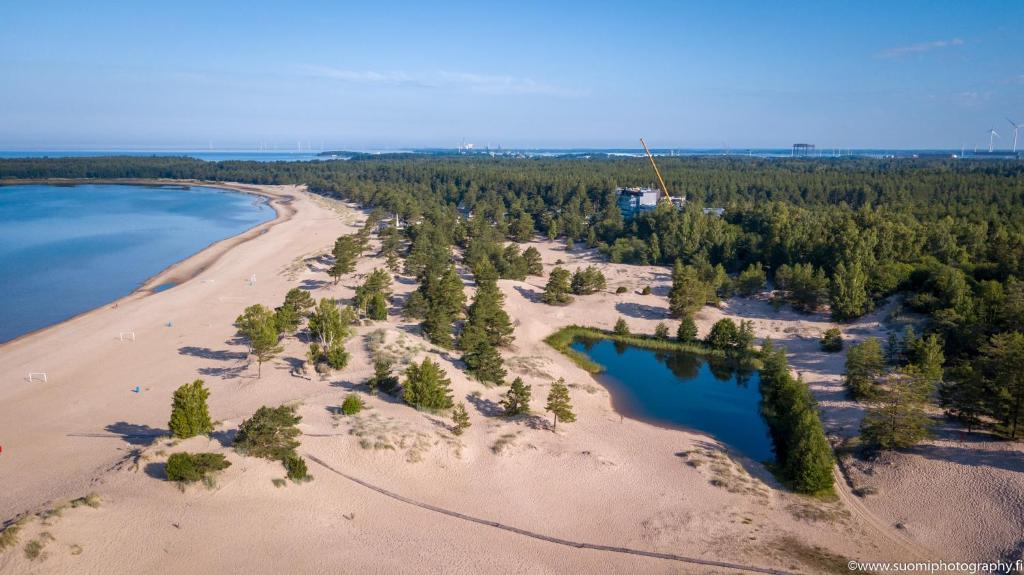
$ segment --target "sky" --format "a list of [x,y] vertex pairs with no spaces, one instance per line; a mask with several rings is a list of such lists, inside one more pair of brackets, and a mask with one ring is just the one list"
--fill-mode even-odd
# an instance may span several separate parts
[[1024,124],[1024,1],[763,2],[605,1],[520,2],[271,1],[73,2],[0,0],[0,149],[254,149],[258,148],[393,149],[456,146],[465,141],[479,147],[636,148],[641,135],[655,148],[772,148],[806,141],[822,148],[987,148],[990,127],[1000,134],[996,147],[1012,145],[1011,119]]

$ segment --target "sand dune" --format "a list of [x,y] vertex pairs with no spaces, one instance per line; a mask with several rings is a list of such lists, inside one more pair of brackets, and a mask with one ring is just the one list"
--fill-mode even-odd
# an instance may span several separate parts
[[[103,500],[99,507],[79,506],[44,521],[37,517],[21,531],[19,548],[0,555],[0,573],[342,572],[694,572],[735,572],[724,568],[556,544],[409,504],[353,481],[317,463],[414,501],[554,538],[788,571],[823,572],[842,556],[874,560],[982,557],[996,546],[973,540],[957,546],[948,533],[963,526],[965,515],[930,523],[935,494],[904,493],[907,478],[875,474],[881,492],[861,509],[799,497],[781,490],[761,464],[741,458],[702,434],[651,426],[615,414],[607,390],[541,341],[559,326],[577,323],[610,328],[620,315],[638,332],[651,332],[665,317],[666,269],[601,263],[612,292],[620,284],[631,289],[625,294],[600,293],[558,309],[533,302],[545,278],[500,282],[516,327],[514,346],[504,353],[511,372],[533,386],[536,416],[514,420],[495,416],[502,391],[467,379],[454,354],[436,349],[419,336],[418,328],[397,318],[363,325],[349,342],[350,366],[324,379],[301,370],[302,343],[290,337],[283,356],[265,367],[259,380],[234,335],[233,319],[249,304],[279,305],[287,289],[301,285],[320,297],[349,298],[362,275],[384,263],[373,251],[336,287],[313,257],[328,250],[337,236],[355,229],[365,216],[359,211],[291,187],[262,186],[259,191],[273,196],[284,217],[222,250],[211,249],[167,272],[186,281],[159,294],[140,294],[0,347],[0,519],[13,519],[94,492]],[[754,318],[758,335],[781,340],[820,398],[827,427],[838,436],[854,431],[859,412],[836,391],[843,357],[818,353],[816,336],[830,324],[822,318],[774,310],[765,302],[733,301],[722,310],[707,308],[698,316],[702,334],[723,314]],[[371,374],[370,344],[404,362],[434,355],[451,377],[456,397],[469,405],[472,427],[460,438],[452,435],[441,417],[418,412],[387,396],[367,398],[369,409],[354,418],[336,415],[336,407]],[[296,401],[303,419],[300,453],[309,457],[313,482],[276,487],[271,481],[284,475],[279,464],[237,455],[227,447],[238,424],[260,406]],[[174,442],[165,439],[172,390],[200,376],[211,390],[210,413],[219,422],[213,437]],[[180,450],[224,452],[233,463],[212,488],[190,487],[183,492],[161,478],[167,454]],[[893,464],[934,488],[970,491],[973,468],[909,455]],[[550,432],[540,406],[552,379],[568,380],[579,421]],[[548,270],[560,258],[571,267],[599,261],[591,251],[566,252],[560,243],[536,242]],[[44,541],[43,556],[31,561],[19,549],[27,540]],[[395,304],[416,286],[408,277],[396,282]],[[955,465],[956,480],[928,477],[939,466]],[[1017,474],[1003,476],[1005,490],[1023,492]],[[853,328],[857,338],[877,327],[877,316]],[[48,383],[26,381],[28,371],[47,371]],[[892,527],[896,513],[906,515],[904,534]],[[133,329],[136,341],[119,342],[118,333]],[[654,295],[639,295],[643,285],[654,286]]]

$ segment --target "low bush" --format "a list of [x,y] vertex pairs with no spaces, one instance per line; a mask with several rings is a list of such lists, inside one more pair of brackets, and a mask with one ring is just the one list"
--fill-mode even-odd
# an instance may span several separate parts
[[287,477],[295,481],[301,481],[309,479],[307,465],[304,459],[296,453],[292,452],[285,456],[282,462],[287,472]]
[[166,475],[169,480],[188,483],[205,480],[211,473],[225,469],[231,465],[222,454],[210,453],[193,453],[181,452],[173,454],[168,458],[166,466]]
[[342,414],[351,416],[357,414],[364,408],[364,402],[357,394],[349,394],[345,399],[341,407]]
[[820,341],[820,346],[823,351],[832,353],[841,351],[843,348],[843,341],[840,330],[837,328],[832,328],[825,331]]

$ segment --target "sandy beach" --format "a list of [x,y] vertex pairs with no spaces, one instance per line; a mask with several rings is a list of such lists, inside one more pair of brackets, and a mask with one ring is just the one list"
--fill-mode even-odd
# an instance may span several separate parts
[[[397,276],[389,321],[362,324],[347,343],[350,365],[324,379],[301,367],[306,347],[294,337],[284,340],[285,351],[257,374],[231,324],[246,306],[259,303],[275,308],[293,286],[346,301],[368,272],[384,265],[375,236],[356,270],[334,286],[321,259],[339,235],[357,230],[366,215],[356,207],[308,193],[297,186],[229,186],[269,197],[279,217],[172,266],[120,301],[0,346],[0,522],[30,517],[18,535],[19,547],[0,553],[0,573],[358,572],[481,572],[564,573],[570,572],[735,573],[743,570],[701,561],[796,573],[842,572],[846,560],[991,559],[1011,555],[1024,527],[1024,491],[1019,446],[944,433],[907,453],[843,466],[837,502],[792,495],[779,486],[765,467],[696,432],[659,427],[619,416],[602,385],[541,340],[563,325],[578,324],[609,328],[622,316],[633,332],[650,333],[666,318],[669,269],[605,263],[593,250],[566,250],[562,243],[536,241],[547,271],[560,259],[570,268],[597,263],[608,277],[608,290],[554,309],[537,301],[546,278],[499,282],[517,339],[503,354],[511,377],[518,375],[533,387],[534,416],[512,420],[501,417],[498,402],[505,389],[486,387],[464,375],[457,353],[438,349],[420,337],[418,325],[399,319],[400,302],[417,286],[413,278]],[[821,332],[833,325],[824,317],[774,309],[765,301],[736,299],[697,314],[701,336],[724,315],[753,320],[758,338],[769,336],[787,348],[791,364],[815,390],[827,432],[838,443],[856,433],[862,409],[845,398],[841,382],[844,354],[824,354],[817,345]],[[431,355],[451,377],[456,399],[467,402],[472,425],[461,438],[450,433],[446,419],[414,410],[394,398],[364,394],[374,354],[387,354],[402,365]],[[309,460],[313,482],[276,487],[272,480],[284,476],[279,463],[240,456],[229,448],[238,424],[261,406],[294,403],[303,419],[300,453]],[[198,377],[207,381],[215,433],[174,443],[165,437],[173,389]],[[232,463],[212,488],[192,486],[182,490],[164,479],[163,462],[174,451],[223,452]],[[579,422],[551,430],[542,404],[552,380],[567,380]],[[842,328],[848,342],[884,332],[885,308]],[[671,555],[699,562],[569,546],[490,525],[486,521],[561,540]],[[362,393],[369,409],[351,418],[336,413],[342,399],[353,390]],[[95,493],[101,502],[46,514],[63,503]],[[30,540],[44,541],[43,557],[31,560],[20,549]],[[28,372],[46,372],[47,382],[28,381]],[[870,486],[875,495],[859,498],[852,490]],[[170,281],[177,286],[155,294],[151,288]],[[134,342],[118,338],[125,331],[135,332]]]

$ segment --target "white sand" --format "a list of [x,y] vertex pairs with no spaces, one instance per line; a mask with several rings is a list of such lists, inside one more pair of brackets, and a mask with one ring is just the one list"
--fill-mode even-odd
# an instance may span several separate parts
[[[540,341],[559,326],[576,323],[609,328],[621,314],[635,332],[651,332],[666,312],[667,269],[603,264],[611,292],[620,284],[632,288],[628,294],[596,293],[559,309],[531,302],[546,280],[502,281],[507,309],[517,325],[514,347],[504,352],[511,371],[533,386],[535,417],[512,421],[494,415],[503,388],[489,389],[468,379],[457,367],[458,353],[436,351],[398,317],[362,327],[349,343],[350,366],[328,378],[309,377],[293,368],[304,355],[303,344],[290,337],[282,357],[264,366],[262,379],[244,362],[244,345],[234,342],[233,319],[252,302],[278,306],[288,288],[304,284],[318,296],[350,297],[361,276],[383,263],[373,249],[351,276],[332,286],[322,264],[302,260],[327,250],[339,234],[354,230],[363,214],[293,188],[267,186],[263,192],[290,197],[294,213],[215,257],[204,252],[178,268],[202,271],[182,284],[160,294],[136,296],[0,347],[0,518],[9,520],[94,491],[104,499],[100,508],[78,507],[44,523],[37,518],[22,530],[19,547],[0,555],[0,573],[343,572],[731,572],[704,566],[556,545],[412,506],[347,480],[312,461],[315,457],[344,473],[420,502],[554,537],[785,570],[820,572],[822,567],[802,560],[787,538],[866,560],[979,557],[1016,541],[1007,525],[988,541],[957,538],[955,533],[992,528],[971,514],[971,497],[996,507],[1002,502],[966,482],[995,472],[1003,481],[1000,493],[1016,494],[1016,520],[1020,522],[1020,473],[904,455],[872,477],[881,494],[864,500],[828,504],[781,492],[762,465],[727,453],[709,437],[624,419],[613,411],[608,393],[587,374]],[[429,353],[449,371],[457,400],[467,401],[473,426],[460,439],[451,435],[443,418],[418,412],[388,397],[366,398],[369,409],[353,419],[331,414],[373,372],[365,336],[383,329],[384,345],[398,357],[415,361]],[[836,390],[843,359],[818,352],[815,336],[829,324],[820,317],[802,316],[758,302],[732,301],[726,311],[707,308],[699,315],[702,334],[723,313],[755,319],[757,331],[782,342],[821,398],[826,424],[836,435],[855,431],[859,411]],[[308,457],[313,482],[276,488],[270,480],[284,476],[280,463],[242,457],[221,445],[258,406],[298,401],[304,434],[299,452]],[[145,436],[166,432],[172,390],[200,376],[211,390],[210,413],[220,423],[214,439],[196,438],[176,444]],[[177,450],[225,452],[233,463],[210,489],[195,485],[182,492],[162,478],[162,461]],[[551,379],[567,379],[579,420],[550,432],[542,407]],[[538,241],[547,269],[560,257],[573,266],[600,262],[591,251],[567,254],[559,244]],[[50,534],[42,560],[27,560],[21,548],[45,531]],[[943,495],[903,488],[952,489],[959,504],[937,503]],[[410,278],[398,278],[395,303],[416,286]],[[27,383],[27,371],[47,371],[50,383]],[[118,331],[134,329],[136,342],[118,342]],[[895,514],[909,527],[894,529]],[[649,283],[653,296],[635,293]],[[959,515],[935,519],[946,508]]]

